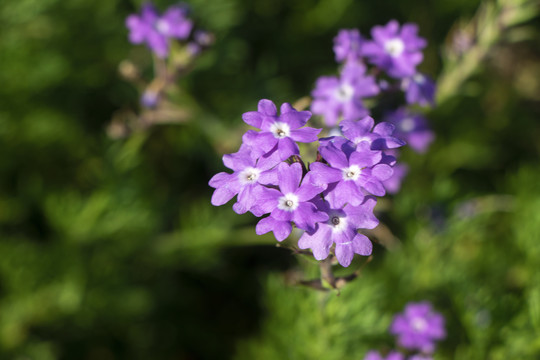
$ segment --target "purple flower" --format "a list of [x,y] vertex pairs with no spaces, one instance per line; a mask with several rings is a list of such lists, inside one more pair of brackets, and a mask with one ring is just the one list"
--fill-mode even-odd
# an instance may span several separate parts
[[335,54],[335,58],[337,62],[350,61],[359,61],[362,56],[362,44],[363,40],[358,30],[354,29],[346,30],[348,29],[342,29],[334,39],[334,44],[333,49]]
[[143,106],[148,108],[152,108],[156,107],[159,101],[160,97],[160,93],[153,90],[147,89],[147,91],[146,89],[141,97],[141,102]]
[[430,353],[434,351],[436,341],[444,339],[446,337],[444,316],[434,311],[428,302],[421,302],[419,303],[409,303],[405,308],[404,313],[395,316],[390,328],[390,332],[398,337],[398,341],[399,345],[411,350],[418,350],[424,352]]
[[376,199],[368,195],[359,206],[355,206],[348,204],[342,208],[330,202],[320,200],[316,201],[318,208],[328,214],[328,220],[324,222],[319,222],[315,231],[306,231],[298,241],[299,248],[304,249],[311,249],[316,260],[323,260],[330,254],[331,247],[335,244],[334,252],[340,264],[345,267],[349,266],[355,253],[364,256],[370,255],[372,251],[372,242],[365,236],[357,232],[358,228],[370,229],[374,228],[378,225],[378,221],[373,214],[373,209],[376,203]]
[[364,106],[361,99],[378,94],[379,90],[374,77],[365,75],[366,67],[359,63],[349,62],[344,67],[340,77],[330,77],[324,76],[319,78],[316,83],[315,88],[312,92],[313,100],[311,107],[313,113],[324,117],[325,122],[328,126],[332,126],[336,124],[340,118],[355,120],[364,117],[370,113]]
[[434,105],[435,92],[436,88],[435,84],[431,78],[426,75],[420,74],[422,73],[418,73],[411,77],[404,78],[401,83],[401,87],[405,92],[406,100],[408,104],[418,104],[424,106]]
[[383,182],[383,185],[388,193],[395,194],[400,190],[402,182],[404,178],[407,174],[409,169],[407,165],[403,164],[396,164],[393,168],[393,173],[391,177]]
[[[233,206],[234,211],[240,214],[252,210],[260,195],[265,189],[261,184],[271,184],[276,182],[275,174],[270,170],[279,163],[280,160],[276,153],[269,154],[258,159],[254,158],[252,149],[244,145],[237,153],[224,155],[223,160],[225,166],[233,170],[233,174],[222,172],[217,174],[209,181],[209,185],[216,189],[213,194],[211,202],[214,206],[219,206],[226,203],[238,194],[238,201]],[[253,212],[262,215],[258,207]]]
[[396,137],[404,139],[415,151],[422,153],[426,151],[428,147],[435,137],[434,133],[430,129],[426,120],[421,114],[413,114],[404,108],[400,108],[392,113],[386,115],[384,120],[393,124],[394,124],[396,129],[395,134]]
[[260,221],[256,228],[256,233],[260,235],[272,230],[279,242],[287,237],[291,231],[290,222],[294,222],[297,227],[304,230],[314,230],[317,222],[328,220],[328,215],[324,212],[318,210],[314,203],[309,201],[321,193],[322,189],[309,183],[303,182],[301,185],[302,173],[302,166],[298,162],[291,165],[284,163],[280,163],[277,168],[277,173],[279,190],[272,188],[267,188],[259,194],[257,201],[258,206],[263,207],[265,212],[271,211],[270,217],[265,218]]
[[375,351],[371,351],[366,354],[364,360],[405,360],[404,356],[400,353],[395,351],[391,351],[386,357],[383,357],[379,352]]
[[362,142],[369,142],[371,150],[382,150],[398,148],[406,144],[404,141],[392,136],[394,132],[394,125],[384,122],[382,122],[374,126],[374,122],[373,118],[367,116],[357,121],[351,120],[345,120],[340,123],[340,127],[344,136],[352,142],[356,147]]
[[386,193],[381,181],[388,179],[392,174],[392,168],[386,164],[380,164],[383,154],[379,151],[374,151],[370,150],[370,144],[366,142],[360,142],[356,150],[348,154],[331,143],[326,146],[321,146],[319,151],[324,159],[328,162],[330,166],[317,162],[311,164],[310,168],[313,173],[313,181],[317,184],[333,184],[325,191],[325,196],[333,201],[336,206],[340,207],[347,203],[356,206],[363,202],[364,196],[363,190],[377,196],[382,196]]
[[422,354],[417,354],[408,358],[408,360],[432,360],[434,359],[430,356]]
[[374,40],[365,43],[362,50],[371,62],[387,72],[391,77],[400,78],[413,76],[416,72],[416,67],[423,59],[423,55],[421,51],[426,45],[426,40],[417,36],[418,29],[417,25],[408,23],[403,25],[400,30],[399,24],[396,20],[392,20],[385,26],[376,26],[372,29],[371,33]]
[[169,39],[178,39],[183,40],[188,38],[192,28],[192,21],[186,18],[187,12],[184,6],[171,6],[161,17],[154,6],[150,2],[143,5],[140,16],[133,14],[127,17],[126,21],[126,25],[130,32],[129,37],[130,42],[136,44],[146,43],[149,48],[160,58],[164,58],[168,55],[169,49]]
[[290,104],[286,103],[282,104],[281,109],[281,115],[278,116],[276,107],[272,101],[263,99],[258,103],[258,111],[244,113],[242,117],[247,124],[262,130],[258,132],[250,130],[243,135],[243,142],[252,147],[253,152],[256,157],[264,155],[277,150],[282,161],[292,156],[300,154],[297,142],[307,143],[317,141],[317,136],[321,129],[316,129],[309,127],[302,128],[311,117],[310,111],[296,111]]

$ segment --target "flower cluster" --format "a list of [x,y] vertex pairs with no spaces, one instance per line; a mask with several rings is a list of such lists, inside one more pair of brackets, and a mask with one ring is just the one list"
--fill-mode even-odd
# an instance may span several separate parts
[[[217,173],[208,184],[215,189],[211,201],[214,206],[223,205],[237,195],[233,210],[240,214],[248,211],[259,217],[270,214],[259,221],[255,232],[260,235],[272,231],[279,242],[290,235],[293,225],[304,231],[298,242],[298,248],[311,249],[316,260],[326,259],[332,251],[342,266],[349,266],[355,253],[364,256],[371,255],[372,243],[365,235],[359,233],[358,229],[372,229],[379,224],[373,212],[377,196],[385,195],[384,182],[392,176],[395,158],[385,152],[404,145],[403,141],[393,136],[394,126],[384,122],[376,125],[369,115],[360,119],[341,121],[340,128],[343,135],[318,139],[321,130],[305,126],[311,117],[310,111],[297,111],[287,103],[282,104],[279,115],[275,104],[269,100],[260,100],[258,110],[245,113],[242,118],[246,123],[261,131],[249,130],[242,137],[243,142],[238,152],[223,156],[223,163],[234,173]],[[300,155],[298,143],[312,143],[320,141],[316,161],[307,166]]]
[[[390,333],[396,336],[398,345],[412,353],[407,359],[410,360],[431,360],[435,348],[436,342],[446,338],[445,324],[445,320],[443,316],[433,310],[431,304],[425,301],[417,303],[410,303],[406,305],[404,312],[396,315],[390,327]],[[377,351],[371,351],[366,354],[364,360],[405,360],[406,358],[401,352],[392,351],[385,357],[381,356]]]
[[151,3],[147,3],[142,6],[140,15],[132,14],[126,20],[126,25],[130,31],[129,36],[129,40],[134,44],[140,44],[145,43],[158,57],[163,58],[168,56],[171,39],[186,40],[190,35],[193,25],[192,21],[187,18],[188,10],[186,6],[178,5],[169,7],[161,16],[155,7]]
[[[322,116],[326,125],[332,127],[344,120],[354,120],[370,115],[374,107],[378,112],[386,114],[383,120],[396,125],[396,136],[408,142],[415,151],[424,152],[435,137],[421,114],[415,113],[403,106],[394,106],[396,95],[401,94],[402,101],[408,105],[429,106],[434,104],[435,85],[429,76],[420,73],[415,69],[423,60],[422,50],[426,45],[426,41],[417,35],[418,27],[414,24],[399,25],[397,21],[393,20],[384,26],[376,26],[371,30],[372,40],[363,37],[357,29],[342,29],[335,38],[333,47],[336,61],[341,64],[339,76],[323,76],[318,79],[312,92],[313,101],[311,107],[313,114]],[[389,192],[395,192],[399,189],[401,180],[408,171],[403,164],[396,174],[384,184]],[[392,155],[397,157],[398,153],[394,151]]]
[[139,14],[131,14],[126,18],[125,23],[129,33],[128,37],[132,44],[145,44],[155,56],[153,58],[153,75],[151,79],[146,78],[147,71],[138,67],[136,63],[126,60],[121,63],[120,72],[124,78],[133,84],[140,92],[141,113],[136,115],[129,112],[116,114],[108,129],[109,135],[113,137],[124,137],[137,130],[143,130],[154,124],[158,124],[177,122],[188,120],[191,114],[174,101],[170,101],[171,96],[178,93],[178,79],[188,74],[192,68],[192,64],[201,53],[213,43],[214,38],[212,34],[197,28],[189,17],[190,10],[188,6],[182,3],[171,6],[161,14],[152,3],[144,3]]

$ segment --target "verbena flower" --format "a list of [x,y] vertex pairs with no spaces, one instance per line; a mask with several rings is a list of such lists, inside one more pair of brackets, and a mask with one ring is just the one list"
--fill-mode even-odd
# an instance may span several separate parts
[[256,203],[260,194],[263,189],[262,185],[276,182],[275,174],[269,171],[281,161],[275,152],[259,158],[254,157],[252,149],[248,146],[242,146],[240,150],[236,153],[223,156],[223,161],[226,166],[235,172],[231,174],[223,172],[217,174],[209,181],[209,185],[215,188],[211,201],[214,206],[222,205],[228,202],[236,195],[238,195],[238,201],[234,204],[233,209],[240,214],[251,210]]
[[362,57],[362,46],[363,40],[358,30],[356,29],[342,29],[334,39],[334,44],[333,48],[335,55],[336,62],[353,61],[359,61]]
[[395,127],[395,136],[405,140],[412,149],[420,153],[424,153],[435,138],[433,131],[429,128],[427,120],[421,115],[412,113],[404,108],[400,108],[395,111],[387,114],[384,119],[387,122],[392,123]]
[[389,76],[396,78],[401,78],[413,76],[416,72],[416,67],[423,59],[423,55],[421,51],[426,45],[426,40],[417,36],[418,29],[417,25],[408,23],[403,25],[400,29],[399,23],[395,20],[391,20],[386,26],[375,26],[371,32],[374,41],[365,42],[362,48],[363,53],[369,58],[370,62],[387,72]]
[[400,353],[395,351],[391,351],[386,357],[382,356],[379,352],[375,351],[369,351],[364,358],[364,360],[403,360],[406,358]]
[[393,168],[393,173],[391,177],[384,181],[383,180],[383,185],[388,193],[392,194],[396,194],[400,190],[403,179],[407,175],[408,171],[408,166],[404,164],[396,164]]
[[417,104],[423,106],[427,106],[434,105],[435,94],[436,88],[435,84],[432,79],[428,76],[420,73],[418,73],[410,77],[402,79],[401,86],[402,90],[405,91],[405,97],[408,104]]
[[358,145],[357,150],[352,152],[344,151],[331,143],[326,146],[321,146],[319,150],[323,158],[327,161],[329,165],[317,162],[311,164],[310,168],[313,173],[314,181],[318,184],[334,185],[326,190],[326,196],[330,198],[335,202],[336,206],[343,206],[346,202],[355,206],[360,204],[363,200],[365,191],[374,195],[381,196],[385,195],[385,190],[381,182],[389,178],[392,174],[392,169],[389,165],[380,163],[382,156],[381,151],[374,151],[370,149],[370,143],[363,142]]
[[277,173],[279,190],[272,188],[266,188],[260,195],[256,201],[260,206],[265,208],[267,212],[271,212],[270,217],[261,220],[256,228],[256,232],[260,235],[273,230],[276,237],[279,241],[290,234],[285,234],[283,222],[292,222],[299,228],[305,230],[314,230],[317,222],[325,221],[329,218],[325,212],[321,211],[310,201],[320,193],[322,189],[307,182],[302,182],[302,166],[298,162],[291,165],[284,163],[280,163],[277,168]]
[[420,302],[418,303],[409,303],[405,308],[404,312],[395,316],[390,328],[390,332],[398,337],[397,340],[400,346],[412,350],[418,350],[423,352],[430,353],[434,351],[436,342],[445,338],[446,336],[444,316],[434,311],[428,302]]
[[357,230],[361,228],[366,229],[370,229],[374,228],[378,225],[378,221],[373,214],[373,209],[376,203],[376,199],[368,195],[361,204],[357,206],[348,204],[343,207],[332,202],[319,200],[315,201],[319,210],[324,211],[328,216],[328,221],[317,223],[317,228],[313,231],[306,231],[301,237],[298,242],[299,249],[311,249],[316,260],[322,260],[327,258],[333,245],[335,245],[334,252],[340,264],[345,267],[349,266],[355,253],[364,256],[369,256],[372,251],[372,243],[365,235],[359,234]]
[[255,157],[270,153],[275,150],[279,153],[281,160],[285,160],[291,156],[300,154],[297,142],[307,143],[317,141],[317,135],[322,130],[309,127],[303,127],[311,117],[310,111],[297,111],[289,103],[284,103],[281,107],[281,115],[277,115],[277,109],[271,100],[261,100],[258,107],[258,111],[248,112],[243,115],[243,120],[248,124],[256,128],[261,128],[260,132],[251,130],[244,134],[243,139],[244,144],[251,146]]
[[335,125],[340,119],[348,119],[355,120],[363,117],[369,114],[369,110],[365,108],[362,99],[368,97],[373,96],[379,93],[379,89],[373,76],[369,76],[365,74],[366,68],[363,64],[358,63],[349,62],[344,67],[339,78],[334,76],[324,76],[319,78],[312,93],[313,101],[311,105],[311,109],[314,114],[323,116],[326,125],[331,126]]
[[127,17],[126,21],[126,25],[129,30],[129,40],[134,44],[140,44],[145,43],[159,58],[165,58],[169,52],[169,43],[170,39],[177,39],[184,40],[189,37],[193,25],[191,20],[187,18],[187,9],[182,6],[172,6],[168,8],[164,14],[160,16],[156,8],[151,3],[145,3],[142,7],[140,16],[133,14]]

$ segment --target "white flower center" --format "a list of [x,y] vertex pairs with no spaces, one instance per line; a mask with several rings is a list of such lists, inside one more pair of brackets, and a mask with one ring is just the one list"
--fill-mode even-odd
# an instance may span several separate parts
[[349,167],[342,169],[342,175],[344,180],[353,180],[353,181],[357,180],[360,174],[361,174],[361,170],[357,165],[353,165]]
[[428,324],[427,323],[425,319],[418,317],[414,317],[411,321],[411,325],[413,329],[417,332],[422,332],[426,329]]
[[413,119],[411,118],[404,118],[400,123],[399,128],[404,132],[408,132],[412,131],[415,127],[415,123]]
[[416,74],[413,76],[413,80],[418,84],[423,84],[425,81],[425,77],[421,74]]
[[342,84],[335,92],[335,96],[339,101],[344,102],[348,101],[353,98],[354,93],[354,89],[351,85],[347,84]]
[[333,233],[334,232],[340,232],[346,229],[347,225],[347,221],[346,217],[343,217],[336,213],[330,213],[329,216],[330,216],[329,223],[331,225]]
[[353,140],[353,142],[357,145],[361,142],[363,141],[367,141],[369,143],[371,141],[368,137],[362,136],[363,137],[358,137]]
[[294,194],[293,193],[289,193],[279,198],[278,203],[278,208],[285,211],[294,211],[299,205],[298,197]]
[[384,43],[384,48],[386,53],[393,57],[397,57],[401,55],[403,53],[405,46],[403,42],[400,38],[394,38],[389,40]]
[[258,179],[260,174],[260,170],[256,168],[251,167],[247,167],[239,173],[238,177],[241,184],[243,185],[256,183]]
[[157,31],[164,35],[167,35],[170,29],[169,23],[163,20],[164,19],[160,19],[155,23],[155,27]]
[[288,124],[281,122],[276,122],[271,125],[270,130],[276,138],[282,138],[290,136],[290,128]]

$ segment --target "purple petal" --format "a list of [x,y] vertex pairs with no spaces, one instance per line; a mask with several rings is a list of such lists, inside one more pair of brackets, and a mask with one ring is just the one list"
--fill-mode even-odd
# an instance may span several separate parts
[[298,163],[294,163],[291,165],[284,163],[280,163],[278,166],[278,177],[280,189],[283,194],[294,193],[298,189],[302,176],[302,166]]
[[277,140],[278,144],[278,149],[280,157],[281,160],[285,160],[291,156],[294,155],[298,155],[299,153],[299,148],[297,144],[290,138],[287,137]]
[[306,143],[318,141],[318,136],[317,136],[321,131],[323,129],[317,129],[309,127],[293,130],[292,129],[290,133],[291,135],[290,136],[294,141]]
[[282,241],[289,236],[292,230],[292,226],[291,226],[290,222],[276,220],[270,216],[265,218],[264,218],[259,221],[256,226],[256,234],[261,235],[273,230],[274,235],[278,241]]
[[263,119],[263,115],[260,113],[255,111],[251,111],[243,114],[242,117],[243,121],[247,123],[247,124],[256,128],[260,129]]
[[316,231],[311,233],[305,232],[301,237],[298,242],[298,247],[301,249],[311,249],[316,260],[322,260],[327,258],[332,244],[331,235],[331,231],[329,227],[324,225],[319,224],[319,225]]
[[332,145],[333,146],[320,147],[319,151],[324,159],[334,168],[340,169],[348,167],[350,165],[344,152]]
[[263,99],[259,101],[258,106],[258,112],[259,112],[265,115],[272,116],[277,116],[277,109],[275,105],[272,101],[265,99]]
[[319,162],[315,162],[310,165],[310,169],[312,173],[311,180],[312,184],[317,186],[324,185],[339,181],[342,179],[342,174],[341,170],[336,169]]

